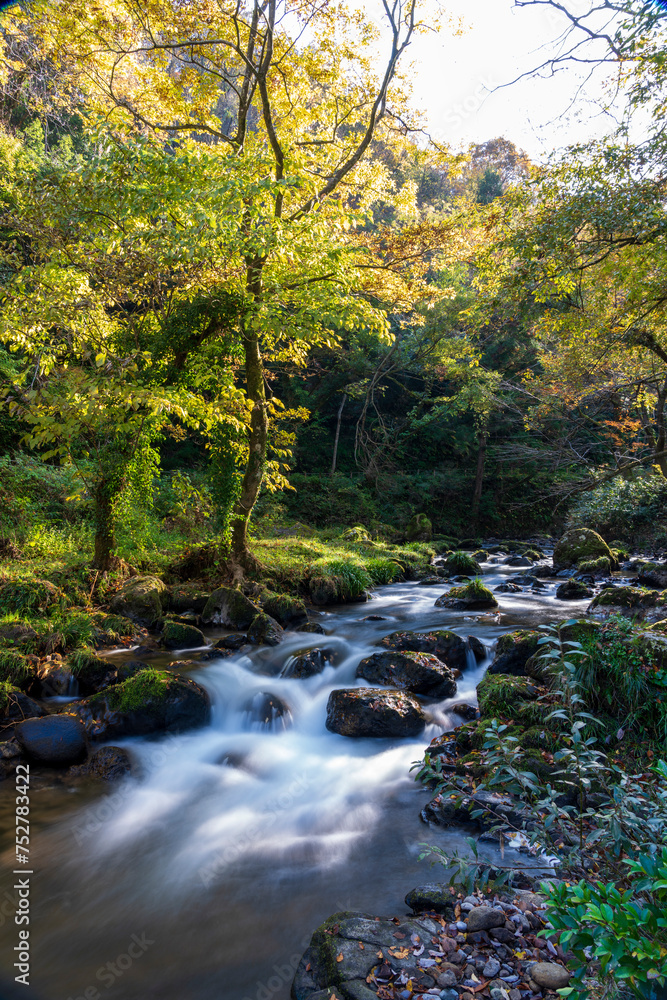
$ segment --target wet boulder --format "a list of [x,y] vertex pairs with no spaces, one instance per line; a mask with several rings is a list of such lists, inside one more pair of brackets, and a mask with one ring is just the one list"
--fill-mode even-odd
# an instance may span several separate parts
[[613,557],[609,546],[597,532],[586,528],[576,528],[566,532],[556,544],[553,555],[553,565],[556,572],[578,566],[580,562],[606,557],[613,562]]
[[447,883],[428,883],[411,889],[405,897],[405,902],[410,909],[416,912],[430,911],[445,915],[450,920],[454,920],[454,907],[457,900]]
[[302,601],[287,594],[275,594],[263,602],[263,609],[265,613],[274,619],[284,628],[291,628],[308,623],[308,618],[306,606]]
[[294,630],[300,632],[318,634],[325,635],[326,633],[324,629],[320,623],[312,621],[309,621],[296,627]]
[[191,625],[167,620],[164,625],[161,637],[161,644],[167,649],[171,650],[175,649],[198,648],[206,646],[207,642],[202,632],[197,628]]
[[452,669],[463,670],[466,666],[467,661],[465,641],[455,633],[447,630],[439,630],[425,633],[406,631],[397,631],[382,639],[380,645],[392,650],[431,653]]
[[494,658],[488,670],[489,674],[506,674],[518,676],[524,675],[526,662],[530,657],[534,656],[538,649],[538,643],[541,636],[540,632],[529,630],[518,630],[514,632],[507,633],[498,639]]
[[291,711],[284,701],[272,693],[259,691],[255,693],[243,706],[243,710],[252,729],[266,729],[274,731],[287,729],[291,725],[292,719]]
[[0,681],[0,726],[19,720],[24,720],[47,715],[47,710],[41,704],[10,683]]
[[480,610],[498,608],[498,603],[492,592],[479,581],[475,580],[461,586],[452,587],[447,593],[440,596],[435,603],[435,607],[444,607],[461,610]]
[[450,669],[434,654],[404,651],[388,651],[374,654],[360,662],[355,675],[371,682],[390,685],[398,689],[432,697],[451,698],[456,692],[456,682]]
[[527,556],[521,555],[511,555],[504,559],[504,564],[513,567],[523,568],[532,566],[532,561]]
[[468,647],[472,652],[477,662],[483,661],[487,656],[487,648],[480,638],[470,634],[467,638],[467,643]]
[[214,644],[214,648],[221,650],[237,651],[249,642],[247,635],[237,634],[224,636]]
[[110,608],[112,612],[148,628],[154,627],[162,617],[164,608],[168,600],[168,590],[166,586],[159,578],[150,575],[133,577],[126,581],[110,602]]
[[87,754],[87,745],[86,730],[79,719],[71,715],[55,715],[46,717],[28,720],[16,726],[15,736],[22,750],[29,759],[39,764],[56,767],[69,765],[80,762]]
[[159,732],[179,732],[205,725],[209,721],[211,704],[208,693],[195,682],[166,671],[146,668],[125,681],[78,703],[75,710],[91,738],[101,740]]
[[276,646],[283,640],[284,636],[283,630],[277,621],[264,613],[260,613],[254,617],[248,629],[247,639],[249,643],[256,645],[263,645]]
[[281,677],[292,678],[305,678],[313,676],[322,672],[332,661],[332,652],[318,648],[314,648],[292,658],[286,664],[281,673]]
[[570,579],[558,586],[555,597],[560,600],[579,600],[589,598],[593,596],[593,592],[584,582],[573,579]]
[[667,589],[667,566],[648,562],[650,563],[640,563],[638,570],[638,582],[643,586],[652,587],[661,590]]
[[213,592],[207,602],[202,614],[202,623],[207,624],[216,624],[235,629],[246,629],[257,615],[261,613],[261,609],[248,598],[238,589],[227,587],[221,587]]
[[368,688],[337,689],[330,694],[327,706],[326,728],[330,731],[344,736],[390,738],[415,736],[422,732],[426,721],[419,702],[412,695],[396,690],[381,690]]
[[41,664],[37,672],[37,679],[40,697],[68,696],[75,697],[79,695],[79,684],[71,669],[61,661],[54,661]]
[[88,779],[108,781],[116,781],[130,775],[132,767],[130,757],[126,750],[119,747],[105,746],[92,753],[84,763],[71,767],[68,773],[68,777],[79,779]]
[[97,656],[92,650],[80,649],[68,654],[67,665],[78,687],[78,694],[87,695],[95,693],[107,687],[115,681],[117,665],[111,660]]

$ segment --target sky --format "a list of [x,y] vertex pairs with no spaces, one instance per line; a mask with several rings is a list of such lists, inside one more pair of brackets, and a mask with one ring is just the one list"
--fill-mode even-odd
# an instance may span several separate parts
[[[514,9],[512,0],[447,0],[447,9],[456,17],[462,17],[466,26],[464,33],[456,38],[447,29],[414,43],[412,53],[415,69],[413,80],[415,103],[427,112],[429,126],[435,138],[451,145],[477,143],[501,135],[513,141],[536,161],[543,160],[553,150],[612,131],[614,122],[592,100],[578,99],[574,108],[567,110],[582,80],[574,70],[564,71],[547,80],[528,79],[502,89],[495,89],[542,62],[566,23],[555,10],[547,8]],[[586,0],[564,0],[568,9],[574,12],[588,7]],[[591,98],[602,93],[602,75],[588,88]]]

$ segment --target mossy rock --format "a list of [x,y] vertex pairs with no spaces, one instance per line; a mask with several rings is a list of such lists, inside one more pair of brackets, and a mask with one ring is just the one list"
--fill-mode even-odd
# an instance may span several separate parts
[[553,557],[553,564],[556,571],[576,567],[582,561],[606,557],[611,561],[613,557],[610,548],[598,533],[588,528],[576,528],[565,533],[555,546]]
[[283,629],[276,620],[269,615],[264,613],[260,613],[255,616],[248,629],[247,637],[249,643],[257,645],[263,644],[271,646],[276,646],[283,640],[284,636]]
[[655,587],[661,590],[667,588],[667,566],[649,562],[640,564],[638,572],[638,578],[641,585]]
[[11,581],[0,586],[0,614],[24,614],[28,612],[43,612],[57,605],[65,606],[66,596],[62,590],[50,582],[42,580],[33,580],[31,581]]
[[12,649],[0,649],[0,681],[25,690],[29,689],[34,681],[36,676],[35,668],[31,662],[24,654]]
[[306,623],[308,619],[306,605],[299,599],[287,594],[274,594],[263,602],[263,609],[265,613],[274,619],[284,628],[291,627]]
[[85,726],[89,736],[94,739],[105,740],[126,736],[143,735],[160,731],[179,732],[207,724],[210,717],[210,699],[208,693],[195,682],[163,670],[146,668],[123,682],[76,704],[75,710]]
[[498,603],[492,592],[478,581],[473,581],[465,585],[451,588],[448,593],[438,598],[434,604],[438,607],[446,607],[465,610],[490,609],[498,607]]
[[399,631],[392,633],[381,640],[380,645],[388,649],[393,650],[420,652],[433,654],[451,669],[464,670],[467,664],[467,647],[465,641],[456,633],[446,630],[435,630],[425,633],[406,631]]
[[93,642],[96,648],[101,648],[119,644],[122,640],[139,641],[145,634],[144,629],[135,622],[124,616],[102,612],[94,612],[89,615],[93,630]]
[[582,600],[593,596],[593,591],[585,584],[581,581],[571,578],[558,586],[555,595],[558,600]]
[[534,562],[540,560],[543,556],[539,550],[530,548],[523,550],[522,555]]
[[14,647],[25,646],[31,647],[38,638],[38,633],[28,622],[19,620],[0,623],[0,643],[4,646]]
[[489,553],[484,549],[478,549],[472,553],[472,558],[478,563],[486,562],[489,557]]
[[507,674],[519,676],[524,675],[526,662],[537,652],[541,633],[534,630],[519,630],[502,635],[498,640],[494,658],[489,668],[489,674]]
[[170,650],[192,648],[200,648],[207,645],[206,639],[201,631],[197,628],[188,624],[183,624],[173,621],[167,620],[164,625],[160,641],[165,648]]
[[478,701],[481,715],[483,719],[499,718],[512,718],[528,702],[535,701],[544,690],[538,687],[532,679],[525,677],[517,677],[506,675],[492,675],[487,672],[477,688]]
[[432,537],[432,524],[429,518],[423,512],[412,516],[406,527],[406,538],[408,542],[422,541],[423,542],[429,542]]
[[450,574],[467,574],[478,575],[482,572],[481,567],[475,558],[462,551],[454,551],[446,558],[445,567]]
[[260,608],[247,597],[238,589],[227,587],[220,587],[212,593],[202,613],[202,621],[206,624],[219,624],[234,629],[244,629],[248,627],[256,615],[260,612]]
[[601,556],[593,559],[580,560],[578,566],[578,573],[592,575],[602,575],[607,576],[611,573],[613,557]]
[[357,525],[348,529],[341,534],[341,540],[357,543],[364,543],[373,541],[367,529],[361,525]]
[[622,586],[605,588],[591,601],[590,609],[607,606],[631,608],[644,608],[653,607],[657,604],[660,594],[656,591],[641,587]]
[[473,750],[478,750],[482,749],[486,740],[485,732],[489,724],[489,720],[478,720],[466,724],[456,729],[455,738],[454,736],[458,752],[467,753]]
[[168,602],[168,588],[158,577],[150,575],[133,577],[126,581],[110,602],[110,608],[112,612],[148,628],[156,626],[163,616],[163,608]]
[[0,718],[6,721],[21,720],[33,717],[39,717],[47,714],[47,710],[14,685],[7,681],[0,681]]

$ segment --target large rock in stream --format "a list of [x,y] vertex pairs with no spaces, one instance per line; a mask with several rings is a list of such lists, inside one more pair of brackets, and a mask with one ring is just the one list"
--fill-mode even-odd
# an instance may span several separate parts
[[390,685],[396,688],[414,693],[437,698],[451,698],[456,692],[456,682],[450,669],[435,655],[426,653],[395,651],[386,651],[377,653],[361,661],[356,672],[356,676],[371,682]]
[[607,557],[612,565],[616,562],[609,547],[597,532],[586,528],[576,528],[566,532],[556,544],[553,555],[553,565],[556,572],[578,566],[580,562],[596,559],[600,557]]
[[209,694],[195,682],[169,672],[148,668],[140,671],[127,680],[78,703],[75,710],[90,737],[97,740],[108,740],[126,736],[143,735],[161,731],[179,732],[205,725],[209,721],[211,704]]
[[257,615],[261,614],[261,609],[243,594],[240,590],[228,587],[221,587],[214,591],[209,598],[202,613],[202,623],[207,624],[219,624],[229,628],[242,630],[247,629]]
[[110,610],[114,613],[130,619],[130,620],[148,628],[154,627],[161,618],[168,599],[168,588],[158,577],[148,575],[133,577],[126,581],[110,602]]
[[349,737],[366,737],[389,738],[416,736],[423,731],[426,721],[419,702],[409,694],[396,690],[381,690],[372,688],[337,689],[331,692],[327,706],[326,728],[332,732]]
[[80,762],[87,755],[87,744],[86,731],[80,720],[71,715],[61,715],[30,719],[15,727],[15,736],[22,750],[30,760],[40,764],[56,767],[69,765]]
[[459,635],[447,630],[438,630],[424,633],[408,631],[399,631],[392,633],[381,640],[380,645],[391,650],[419,652],[428,653],[435,656],[453,670],[462,670],[466,667],[467,659],[467,647],[465,642]]

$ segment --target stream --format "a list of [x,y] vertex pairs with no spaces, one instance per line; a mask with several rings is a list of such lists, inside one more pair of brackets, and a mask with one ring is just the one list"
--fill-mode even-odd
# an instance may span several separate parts
[[[462,721],[447,710],[456,700],[475,704],[475,689],[488,665],[498,635],[583,613],[589,601],[561,602],[554,598],[556,581],[546,579],[543,593],[498,593],[499,613],[469,613],[433,607],[447,587],[402,583],[379,588],[369,603],[330,608],[318,619],[328,634],[289,633],[282,644],[207,662],[187,674],[208,689],[214,706],[210,726],[178,736],[120,741],[139,763],[139,776],[108,788],[69,788],[57,782],[31,795],[31,985],[42,1000],[150,1000],[288,1000],[295,965],[319,922],[338,910],[348,909],[386,915],[405,914],[404,894],[415,885],[441,878],[441,871],[417,860],[424,842],[467,852],[465,832],[425,827],[418,815],[430,795],[413,781],[410,768],[434,736]],[[380,638],[398,629],[423,631],[439,627],[481,638],[490,656],[479,664],[472,655],[453,700],[426,704],[429,725],[419,738],[405,740],[348,739],[325,730],[326,703],[333,688],[370,685],[353,677],[359,660],[373,653]],[[8,780],[0,787],[1,859],[6,874],[0,907],[0,953],[3,973],[11,980],[17,932],[13,917],[14,787]],[[332,651],[334,663],[307,680],[278,677],[290,655],[314,646]],[[291,713],[264,726],[252,711],[266,691],[283,701]],[[490,588],[527,570],[486,564],[484,581]],[[185,651],[164,657],[164,663],[193,655]],[[494,857],[493,845],[485,845],[486,857]],[[225,630],[209,631],[214,642]]]

